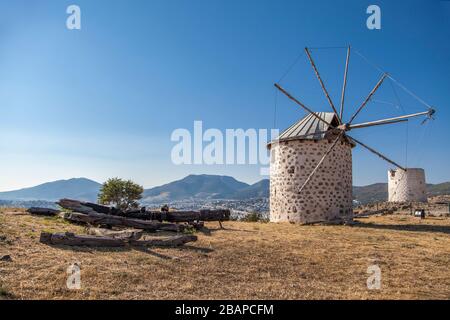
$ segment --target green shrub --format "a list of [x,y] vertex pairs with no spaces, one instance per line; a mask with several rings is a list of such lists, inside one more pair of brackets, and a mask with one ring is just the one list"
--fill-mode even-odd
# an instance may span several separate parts
[[246,216],[241,219],[241,221],[248,222],[268,222],[268,220],[264,218],[261,217],[263,216],[259,213],[253,212],[246,215]]

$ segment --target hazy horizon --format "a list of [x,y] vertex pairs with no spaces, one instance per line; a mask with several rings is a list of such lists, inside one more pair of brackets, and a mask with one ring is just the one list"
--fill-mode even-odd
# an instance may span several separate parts
[[[15,189],[5,190],[0,190],[0,192],[4,192],[15,191],[22,189],[25,189],[41,185],[47,183],[49,183],[59,181],[65,181],[73,179],[85,179],[90,180],[96,182],[102,185],[104,181],[99,181],[88,177],[84,177],[80,176],[82,177],[75,177],[63,179],[59,179],[50,181],[46,181],[39,183],[35,185],[26,186]],[[144,189],[149,189],[163,185],[172,182],[180,180],[181,180],[189,175],[187,175],[182,177],[156,185],[149,186],[143,185]],[[250,185],[254,184],[262,180],[267,180],[270,178],[262,178],[259,180],[252,182],[244,181],[232,176],[229,177],[235,178],[238,181],[243,182]],[[374,184],[383,183],[387,184],[387,178],[386,181],[383,181],[375,182],[365,185],[357,185],[353,184],[353,187],[362,187]],[[450,181],[440,181],[442,182],[432,183],[430,184],[438,184],[443,183],[450,182]],[[198,175],[206,175],[204,174],[195,174]],[[430,183],[427,180],[427,184]],[[223,175],[217,175],[220,176],[225,176]]]

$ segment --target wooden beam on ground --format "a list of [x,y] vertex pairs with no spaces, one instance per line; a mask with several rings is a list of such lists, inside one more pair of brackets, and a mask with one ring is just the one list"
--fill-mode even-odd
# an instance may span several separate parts
[[76,235],[73,233],[65,232],[67,233],[52,233],[42,232],[40,236],[40,242],[46,244],[58,245],[79,246],[107,247],[122,247],[126,245],[125,241],[121,239],[117,239],[110,237],[103,237],[87,235]]
[[74,212],[65,213],[64,218],[72,222],[83,223],[85,224],[96,225],[119,226],[140,229],[152,232],[155,232],[159,230],[164,231],[180,232],[184,230],[185,226],[180,224],[165,223],[154,221],[148,221],[136,219],[132,219],[120,216],[102,214],[100,213],[96,213],[86,214]]
[[116,239],[129,240],[138,240],[142,237],[143,231],[143,230],[136,229],[116,230],[112,230],[100,228],[96,228],[92,227],[87,229],[87,234],[89,235],[100,236],[104,236],[111,237]]
[[174,236],[165,238],[155,239],[150,239],[134,241],[129,241],[130,245],[137,246],[154,247],[152,246],[159,247],[174,247],[181,246],[187,243],[197,241],[197,236],[193,235],[181,235],[177,236]]
[[83,202],[77,200],[67,199],[61,199],[60,201],[56,202],[56,204],[65,209],[71,210],[72,211],[81,213],[85,214],[96,213],[97,211],[90,207],[85,205]]
[[126,241],[123,239],[119,239],[111,237],[103,236],[81,235],[77,235],[73,233],[65,232],[67,233],[52,233],[42,232],[40,238],[40,242],[45,244],[54,245],[79,246],[100,247],[123,247],[129,245],[143,247],[173,247],[180,246],[186,243],[196,241],[197,237],[194,235],[181,235],[177,236],[144,240],[136,240]]
[[66,209],[88,215],[97,213],[135,219],[146,220],[152,220],[174,222],[208,221],[228,221],[230,218],[230,209],[207,209],[196,211],[191,210],[169,211],[155,211],[145,210],[145,207],[135,210],[131,210],[123,212],[115,208],[82,201],[67,199],[61,199],[57,204]]
[[33,215],[48,216],[56,216],[61,211],[54,209],[48,208],[44,208],[32,207],[26,210],[26,211],[31,214]]

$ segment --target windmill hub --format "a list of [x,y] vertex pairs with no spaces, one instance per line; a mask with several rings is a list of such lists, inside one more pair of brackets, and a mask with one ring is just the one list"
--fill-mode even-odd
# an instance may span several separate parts
[[350,129],[350,125],[347,123],[343,124],[342,124],[337,127],[338,130],[342,131],[346,132],[344,131],[349,131]]

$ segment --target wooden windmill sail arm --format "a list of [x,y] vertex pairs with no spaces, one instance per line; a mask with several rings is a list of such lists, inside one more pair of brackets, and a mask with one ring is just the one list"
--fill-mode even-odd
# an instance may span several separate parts
[[309,175],[300,188],[298,192],[301,193],[306,186],[310,181],[319,168],[322,164],[325,159],[331,152],[336,145],[337,143],[343,135],[345,131],[341,131],[336,138],[332,144],[328,149],[326,152],[322,157],[319,162],[313,170]]
[[344,103],[345,97],[345,93],[347,81],[348,68],[349,64],[350,52],[350,46],[348,46],[346,59],[346,63],[345,68],[343,85],[341,95],[340,111],[339,116],[342,122],[343,117]]
[[378,156],[384,160],[401,169],[405,171],[406,171],[406,169],[400,165],[393,161],[388,158],[382,154],[370,147],[361,142],[354,138],[347,135],[347,137],[348,137],[356,143],[362,146]]
[[369,94],[362,104],[353,115],[350,120],[349,123],[350,125],[352,122],[355,118],[366,105],[370,100],[371,98],[381,85],[384,80],[388,75],[385,72],[383,75],[376,85]]
[[304,109],[315,117],[319,120],[323,122],[329,126],[333,128],[335,128],[329,122],[325,120],[316,113],[295,98],[279,85],[280,84],[275,83],[274,86],[287,96],[290,99],[299,105]]
[[397,117],[390,118],[373,121],[357,124],[352,125],[348,125],[348,130],[367,127],[386,124],[390,124],[399,122],[408,121],[409,118],[416,117],[424,115],[426,115],[430,117],[435,113],[434,109],[430,108],[428,111],[420,112],[412,114],[405,115]]
[[348,130],[363,128],[368,127],[375,126],[379,125],[392,124],[400,122],[405,122],[409,120],[407,119],[397,119],[393,120],[383,119],[385,120],[380,120],[362,123],[349,125],[347,128],[348,128]]
[[339,123],[342,123],[341,118],[338,113],[334,105],[326,88],[322,79],[314,62],[308,48],[305,48],[305,51],[317,77],[327,99],[335,114],[338,119]]

